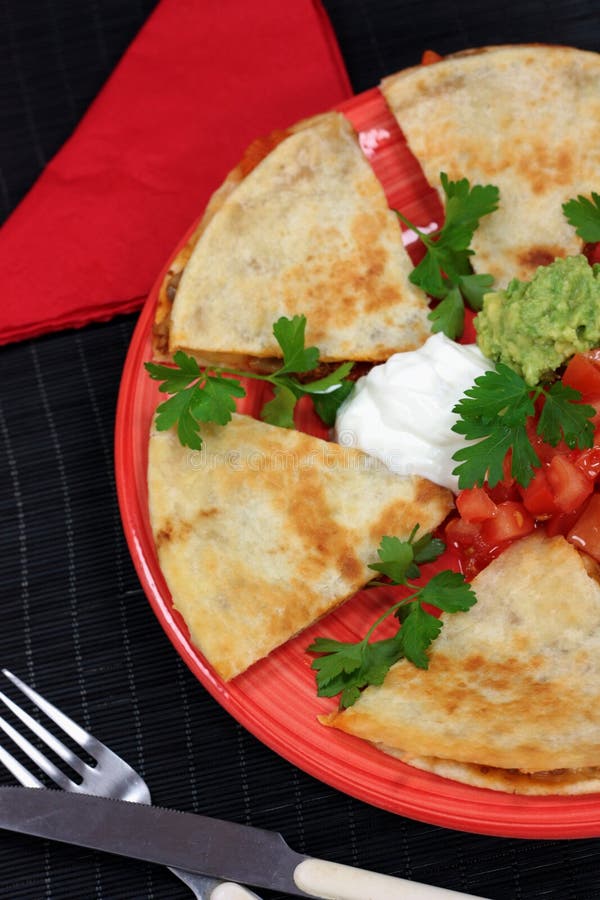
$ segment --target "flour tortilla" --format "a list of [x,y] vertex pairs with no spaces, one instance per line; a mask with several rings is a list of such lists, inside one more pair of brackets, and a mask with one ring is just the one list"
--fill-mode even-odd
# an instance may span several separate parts
[[450,56],[433,65],[410,68],[384,79],[381,89],[429,183],[440,190],[440,172],[446,172],[453,181],[466,176],[471,183],[493,183],[500,188],[500,209],[482,220],[472,242],[474,271],[493,274],[497,287],[503,287],[514,277],[528,281],[538,266],[582,251],[582,242],[563,216],[561,203],[597,189],[600,166],[600,55],[567,47],[536,45],[493,46]]
[[472,581],[479,602],[468,612],[444,616],[444,628],[431,650],[429,670],[419,670],[403,659],[390,670],[382,686],[367,688],[354,706],[329,717],[325,723],[372,742],[416,766],[470,784],[520,793],[577,793],[600,789],[600,585],[590,576],[578,551],[561,536],[549,538],[537,533],[512,545]]
[[[600,766],[575,769],[557,769],[546,772],[526,773],[515,769],[511,770],[458,762],[436,758],[411,757],[407,762],[414,767],[440,776],[473,786],[515,794],[544,796],[553,795],[576,795],[600,792]],[[394,755],[403,757],[395,751],[387,751]]]
[[160,564],[175,605],[184,618],[194,642],[223,679],[232,678],[342,602],[375,576],[367,565],[376,561],[381,536],[388,534],[406,538],[416,523],[427,532],[444,520],[452,505],[451,493],[417,476],[401,477],[391,473],[383,464],[358,450],[346,448],[294,431],[269,425],[246,416],[236,415],[226,427],[203,425],[204,450],[193,452],[181,446],[174,431],[151,432],[148,473],[150,518]]
[[383,361],[397,351],[417,348],[430,336],[426,295],[408,281],[413,266],[404,247],[397,217],[388,207],[384,191],[359,146],[356,134],[343,115],[333,112],[301,124],[283,139],[246,175],[243,166],[231,174],[210,204],[205,218],[168,277],[161,293],[157,330],[164,342],[168,281],[175,296],[168,324],[168,353],[184,348],[203,362],[234,364],[269,369],[282,353],[272,333],[273,323],[282,316],[305,315],[308,321],[307,345],[318,345],[323,362],[346,360]]

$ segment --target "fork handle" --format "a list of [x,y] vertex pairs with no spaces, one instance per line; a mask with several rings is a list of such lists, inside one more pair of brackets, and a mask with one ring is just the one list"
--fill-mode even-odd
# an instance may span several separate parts
[[199,875],[175,868],[169,870],[188,886],[198,900],[260,900],[259,896],[242,886],[231,882],[224,882],[207,876]]

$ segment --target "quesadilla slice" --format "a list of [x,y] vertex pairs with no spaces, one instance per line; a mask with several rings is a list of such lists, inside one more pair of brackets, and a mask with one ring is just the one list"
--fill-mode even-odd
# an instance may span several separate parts
[[600,166],[600,54],[560,46],[516,45],[489,47],[452,55],[435,64],[410,68],[382,80],[381,89],[428,181],[440,191],[440,172],[445,172],[452,181],[466,177],[472,183],[492,183],[500,188],[500,208],[482,220],[472,240],[474,272],[492,274],[498,287],[504,287],[513,277],[529,281],[538,266],[582,251],[582,242],[564,216],[561,207],[567,200],[597,189]]
[[[515,769],[503,769],[429,757],[411,757],[407,762],[415,768],[472,786],[516,794],[535,796],[588,794],[600,792],[600,766],[584,767],[574,769],[560,768],[543,772],[528,773]],[[403,758],[402,754],[382,748],[393,755]]]
[[513,544],[476,577],[472,584],[478,599],[472,610],[445,618],[442,630],[431,651],[429,670],[418,669],[403,659],[393,666],[381,687],[368,687],[353,706],[326,719],[326,724],[366,739],[413,765],[471,784],[524,793],[570,793],[600,789],[600,585],[588,572],[580,553],[561,536],[551,537],[536,533]]
[[307,343],[319,347],[321,361],[383,361],[396,351],[418,348],[430,334],[426,294],[407,280],[413,266],[404,247],[397,217],[388,207],[383,189],[361,150],[355,132],[342,114],[331,112],[302,123],[270,142],[276,145],[250,171],[244,162],[231,174],[213,198],[202,222],[166,277],[161,293],[156,330],[158,348],[172,353],[180,348],[195,355],[202,364],[222,364],[267,371],[277,366],[281,351],[272,333],[273,323],[282,316],[305,315],[308,321]]
[[273,426],[236,413],[228,426],[202,425],[203,451],[190,451],[181,446],[174,431],[153,431],[150,437],[148,475],[150,520],[161,568],[176,607],[187,624],[192,640],[223,679],[231,679],[345,600],[375,576],[367,565],[377,560],[377,549],[384,534],[407,538],[416,523],[429,532],[443,520],[453,504],[450,492],[418,477],[399,477],[369,455],[290,430]]

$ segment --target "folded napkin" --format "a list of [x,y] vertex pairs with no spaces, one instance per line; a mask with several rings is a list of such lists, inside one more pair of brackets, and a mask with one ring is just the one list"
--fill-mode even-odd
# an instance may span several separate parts
[[3,310],[0,316],[0,344],[104,319],[139,307],[180,237],[201,213],[210,195],[254,138],[331,107],[353,93],[332,30],[319,0],[201,0],[162,0],[137,36],[83,120],[0,232],[0,269],[3,274]]

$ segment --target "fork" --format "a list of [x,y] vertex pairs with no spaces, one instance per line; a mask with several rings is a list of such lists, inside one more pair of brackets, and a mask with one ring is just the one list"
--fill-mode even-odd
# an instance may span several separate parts
[[[95,738],[7,669],[2,669],[2,673],[36,706],[95,761],[95,765],[89,765],[0,690],[0,699],[22,723],[42,741],[82,779],[77,783],[60,769],[7,721],[0,715],[0,729],[62,790],[150,804],[151,800],[149,788],[143,778],[124,760]],[[190,888],[198,900],[260,900],[257,895],[242,886],[173,868],[169,869]],[[23,786],[42,789],[45,785],[0,744],[0,761]]]

